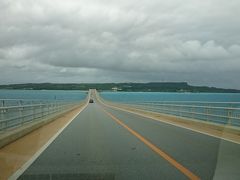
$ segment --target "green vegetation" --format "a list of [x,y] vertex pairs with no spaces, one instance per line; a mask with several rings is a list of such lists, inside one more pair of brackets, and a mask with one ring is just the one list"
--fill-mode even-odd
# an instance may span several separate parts
[[145,91],[154,92],[207,92],[228,93],[240,93],[240,90],[232,89],[227,89],[211,87],[203,86],[192,86],[185,82],[151,82],[149,83],[89,83],[73,84],[75,83],[67,84],[43,83],[36,83],[20,84],[0,85],[0,89],[18,89],[45,90],[85,90],[92,89],[114,91],[140,91],[147,92]]

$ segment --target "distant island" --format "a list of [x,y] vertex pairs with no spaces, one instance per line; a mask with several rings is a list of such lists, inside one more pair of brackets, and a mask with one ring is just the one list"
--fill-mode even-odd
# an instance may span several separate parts
[[0,85],[0,89],[11,89],[34,90],[81,90],[96,89],[100,91],[123,91],[134,92],[138,91],[145,92],[201,92],[224,93],[240,93],[240,90],[234,89],[226,89],[213,87],[201,86],[194,86],[190,85],[186,82],[151,82],[147,83],[72,83],[68,84],[60,83],[36,83],[18,84]]

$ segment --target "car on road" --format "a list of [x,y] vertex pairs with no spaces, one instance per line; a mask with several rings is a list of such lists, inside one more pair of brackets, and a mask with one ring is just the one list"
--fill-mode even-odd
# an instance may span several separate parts
[[91,99],[90,98],[89,103],[94,103],[93,99]]

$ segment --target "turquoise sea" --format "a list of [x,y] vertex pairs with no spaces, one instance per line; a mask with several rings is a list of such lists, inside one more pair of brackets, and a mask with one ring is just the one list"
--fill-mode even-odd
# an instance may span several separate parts
[[87,95],[87,91],[74,91],[56,90],[0,90],[0,99],[14,99],[39,100],[49,100],[47,101],[54,100],[75,101],[79,101],[85,99],[86,95]]
[[175,93],[153,92],[101,92],[100,94],[105,100],[129,104],[145,110],[157,112],[174,115],[201,120],[215,122],[213,123],[230,124],[236,126],[240,126],[239,118],[240,116],[240,93]]
[[[109,92],[100,92],[101,97],[107,100],[118,102],[131,102],[138,101],[136,102],[149,101],[193,101],[216,102],[240,102],[240,93],[178,93],[156,92]],[[80,91],[58,90],[0,90],[0,99],[29,99],[54,100],[58,100],[77,101],[82,100],[87,96],[87,91]]]
[[[106,100],[115,102],[124,103],[129,103],[133,105],[139,105],[143,108],[154,111],[166,113],[168,114],[179,115],[186,117],[190,117],[204,120],[208,120],[219,123],[229,124],[229,117],[232,125],[240,126],[238,117],[240,117],[240,93],[176,93],[154,92],[106,92],[100,92],[100,96]],[[87,91],[77,91],[55,90],[0,90],[0,106],[13,106],[21,104],[41,103],[46,100],[47,101],[53,101],[57,100],[66,101],[80,101],[86,98],[87,94]],[[22,99],[21,101],[17,100],[1,100],[4,99]],[[180,110],[178,104],[183,105]],[[164,104],[164,106],[160,104]]]
[[158,92],[101,92],[100,94],[102,98],[103,98],[110,101],[120,102],[149,101],[194,101],[215,102],[240,102],[240,93],[178,93]]

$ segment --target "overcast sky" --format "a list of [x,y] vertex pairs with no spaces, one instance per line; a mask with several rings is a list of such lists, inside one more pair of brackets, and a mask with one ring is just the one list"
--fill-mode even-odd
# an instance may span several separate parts
[[240,4],[240,0],[118,0],[0,0],[0,84],[35,82],[57,82],[61,83],[82,82],[138,82],[161,81],[185,81],[195,85],[205,85],[240,89]]

